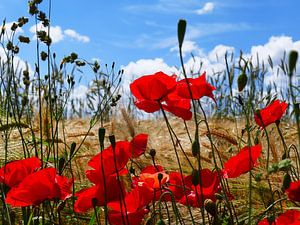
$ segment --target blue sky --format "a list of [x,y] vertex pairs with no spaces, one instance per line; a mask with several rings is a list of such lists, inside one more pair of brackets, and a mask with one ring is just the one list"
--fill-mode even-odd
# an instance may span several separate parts
[[[253,46],[265,55],[272,54],[277,58],[284,48],[292,48],[299,47],[300,33],[299,23],[300,19],[300,0],[263,0],[259,1],[225,0],[206,1],[200,0],[158,0],[152,1],[140,0],[98,1],[100,0],[80,1],[68,0],[58,1],[52,0],[52,33],[55,39],[52,50],[57,53],[58,57],[62,57],[74,51],[87,60],[100,59],[101,64],[116,62],[117,67],[129,68],[128,73],[132,73],[138,76],[148,72],[148,68],[140,69],[136,67],[150,67],[149,74],[152,68],[170,71],[175,70],[173,66],[180,66],[177,51],[177,39],[176,35],[177,23],[180,18],[186,19],[188,23],[186,38],[185,59],[187,63],[190,59],[190,52],[202,59],[209,59],[207,63],[218,68],[213,62],[212,55],[216,53],[222,53],[226,50],[231,50],[238,54],[240,49],[249,54],[253,53]],[[21,15],[30,17],[27,12],[27,1],[13,0],[0,0],[1,19],[6,18],[7,22],[15,21]],[[20,52],[20,58],[33,64],[35,56],[32,43]],[[23,35],[34,36],[30,31],[32,23],[23,28]],[[87,83],[93,75],[86,74],[83,84]],[[44,0],[43,9],[47,9],[48,0]]]

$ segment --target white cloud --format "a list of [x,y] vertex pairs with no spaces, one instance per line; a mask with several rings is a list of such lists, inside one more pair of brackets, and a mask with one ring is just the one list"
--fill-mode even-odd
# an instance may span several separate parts
[[[64,35],[62,30],[60,26],[50,26],[50,38],[52,39],[52,43],[56,43],[62,41],[64,39]],[[36,31],[46,31],[44,32],[48,33],[48,28],[43,26],[42,22],[40,22],[36,25],[38,26],[34,25],[30,27],[29,31],[34,34],[34,39],[36,39]]]
[[86,98],[86,94],[88,93],[88,87],[84,85],[79,85],[79,86],[74,88],[70,97],[70,99],[80,99],[82,100]]
[[128,65],[120,67],[124,70],[123,79],[123,88],[125,93],[129,93],[129,86],[132,81],[137,78],[144,75],[147,75],[155,73],[159,71],[161,71],[165,73],[170,75],[175,74],[173,73],[178,74],[178,71],[176,67],[167,65],[168,64],[164,62],[164,60],[160,58],[155,58],[157,59],[141,59],[135,62],[130,62]]
[[[198,46],[194,41],[192,41],[186,40],[188,41],[184,41],[182,47],[182,54],[184,58],[187,54],[189,54],[193,53],[195,55],[201,55],[203,54],[203,50],[200,48]],[[178,54],[179,48],[177,45],[173,47],[169,50],[172,52],[177,52]]]
[[222,44],[214,47],[214,49],[209,52],[208,57],[210,61],[215,62],[222,62],[224,63],[225,54],[227,53],[228,54],[234,53],[234,47],[222,45]]
[[206,14],[210,13],[214,10],[215,6],[213,2],[207,2],[202,8],[196,11],[197,14],[200,15]]
[[65,30],[64,29],[64,34],[69,37],[79,42],[81,42],[85,43],[90,42],[90,38],[87,36],[78,34],[75,30],[69,29]]
[[[7,22],[4,27],[5,27],[4,41],[5,40],[7,40],[7,38],[10,38],[12,34],[12,32],[11,28],[13,24],[14,23],[18,23],[16,22]],[[18,27],[15,32],[15,34],[17,34],[24,33],[23,29],[19,27]],[[1,22],[0,29],[2,29],[2,24]]]
[[[52,40],[52,43],[57,43],[61,41],[66,37],[69,37],[79,42],[81,42],[85,43],[90,41],[89,37],[87,36],[82,35],[78,34],[75,30],[71,30],[71,29],[64,30],[59,26],[50,26],[50,36]],[[36,30],[40,31],[44,31],[48,33],[48,28],[43,26],[41,21],[37,25],[37,27],[34,25],[30,27],[29,31],[34,34],[34,39],[36,39]]]

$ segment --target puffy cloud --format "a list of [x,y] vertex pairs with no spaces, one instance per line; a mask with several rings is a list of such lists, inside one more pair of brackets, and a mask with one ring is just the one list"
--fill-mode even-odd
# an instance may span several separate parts
[[[12,34],[11,28],[14,22],[7,22],[4,27],[5,29],[4,40],[7,40],[7,38],[10,38]],[[24,30],[22,28],[18,27],[15,32],[15,34],[25,33],[24,32]],[[0,26],[1,30],[2,28],[2,23]]]
[[80,99],[82,100],[86,98],[86,94],[87,94],[89,89],[88,88],[87,86],[83,85],[79,85],[79,86],[74,88],[70,97],[72,99]]
[[212,12],[214,10],[215,6],[213,2],[207,2],[202,8],[196,11],[197,14],[200,15],[206,14]]
[[[56,43],[62,41],[64,39],[64,35],[62,30],[60,26],[50,26],[50,38],[52,39],[52,43]],[[48,28],[43,26],[42,22],[40,22],[36,25],[38,26],[34,25],[30,27],[29,31],[34,34],[34,39],[36,39],[37,38],[35,33],[37,32],[35,31],[46,31],[44,32],[48,33]]]
[[69,29],[65,30],[64,29],[64,34],[69,37],[77,41],[85,43],[90,42],[90,38],[87,36],[78,34],[75,30]]
[[[57,43],[61,41],[66,37],[69,37],[76,41],[86,43],[90,41],[90,38],[87,36],[82,35],[78,34],[75,30],[69,29],[64,30],[59,26],[50,26],[50,36],[52,40],[52,43]],[[48,27],[44,27],[40,21],[37,25],[37,27],[34,25],[30,27],[29,31],[34,34],[34,38],[36,39],[36,30],[40,31],[44,31],[48,33]]]
[[278,64],[286,51],[287,53],[292,50],[295,50],[300,51],[300,40],[296,41],[293,41],[291,37],[287,36],[274,36],[270,37],[267,43],[263,45],[258,45],[252,46],[251,50],[248,56],[252,56],[255,61],[257,53],[261,62],[262,60],[266,62],[268,61],[269,55],[274,63],[274,64]]
[[167,65],[167,63],[165,63],[163,59],[159,58],[154,58],[156,59],[141,59],[135,62],[131,62],[127,65],[126,66],[122,66],[123,71],[124,69],[123,80],[123,88],[125,93],[129,93],[129,86],[132,81],[137,78],[144,75],[152,74],[156,72],[161,71],[165,73],[170,75],[175,73],[178,74],[178,71],[176,67]]
[[[202,49],[200,49],[196,43],[192,41],[187,40],[187,41],[184,42],[182,46],[182,53],[184,58],[187,54],[188,54],[192,53],[196,55],[202,55],[203,53]],[[178,52],[179,50],[178,46],[175,46],[170,49],[171,52]]]
[[229,54],[234,53],[234,47],[223,45],[222,44],[214,47],[214,49],[210,51],[208,55],[208,59],[213,62],[217,62],[220,61],[224,63],[224,58],[226,53]]

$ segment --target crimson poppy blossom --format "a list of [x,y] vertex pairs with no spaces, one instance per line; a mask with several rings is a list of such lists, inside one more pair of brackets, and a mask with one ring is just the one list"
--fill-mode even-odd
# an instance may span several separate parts
[[18,160],[11,162],[0,168],[0,183],[3,183],[9,187],[13,187],[18,185],[24,178],[33,173],[41,167],[41,161],[37,157],[34,157],[25,159],[21,160]]
[[47,168],[29,175],[17,186],[12,188],[7,194],[6,199],[6,203],[7,203],[14,207],[23,207],[27,206],[38,205],[46,200],[50,200],[57,199],[65,200],[71,196],[71,189],[73,180],[68,180],[66,177],[58,175],[56,169],[52,168]]
[[[188,201],[184,195],[179,201],[180,203],[185,205],[189,205],[193,207],[202,207],[203,205],[202,198],[203,200],[210,199],[213,201],[216,201],[216,196],[214,195],[220,191],[220,181],[218,177],[218,172],[216,171],[213,172],[208,169],[202,169],[200,172],[201,181],[198,185],[194,186],[191,181],[189,183],[187,180],[187,184],[192,186],[188,187],[192,190],[187,196]],[[189,176],[189,179],[191,179],[191,176]],[[201,187],[200,185],[201,182]]]
[[137,79],[130,84],[130,89],[132,93],[136,98],[135,105],[140,109],[150,113],[160,110],[159,100],[160,101],[176,88],[176,81],[174,76],[168,76],[162,72],[158,72],[152,75],[145,75]]
[[[123,185],[121,190],[120,187],[116,176],[112,175],[107,175],[105,178],[105,183],[104,179],[98,177],[97,179],[99,182],[95,185],[89,188],[86,188],[81,190],[74,195],[78,198],[77,199],[74,205],[74,211],[77,212],[85,212],[93,208],[93,202],[92,204],[93,198],[97,206],[103,206],[107,204],[108,202],[117,200],[119,199],[121,195],[121,191],[125,194],[125,191]],[[101,179],[101,181],[98,180]]]
[[152,75],[146,75],[139,78],[134,81],[130,86],[131,91],[136,99],[134,103],[138,108],[146,112],[151,113],[155,112],[161,109],[165,110],[185,120],[188,120],[192,118],[192,114],[190,111],[190,102],[180,96],[175,92],[177,83],[176,82],[176,76],[169,76],[161,72],[159,72]]
[[[169,190],[173,193],[175,200],[179,201],[179,200],[183,198],[185,194],[184,193],[184,188],[185,190],[188,195],[189,194],[191,189],[192,183],[188,181],[188,178],[186,177],[183,178],[185,182],[185,189],[183,185],[181,174],[180,172],[170,172],[169,175],[169,181],[168,186]],[[171,198],[167,196],[166,195],[166,199],[171,202]]]
[[[260,144],[257,145],[249,147],[251,148],[247,147],[247,146],[240,150],[240,152],[236,155],[232,157],[225,163],[224,162],[223,174],[224,178],[235,178],[241,175],[242,174],[249,172],[256,164],[257,160],[261,153],[262,148]],[[251,165],[250,162],[250,156],[249,151],[251,154]]]
[[276,221],[269,222],[267,218],[264,219],[259,222],[258,225],[300,225],[300,211],[296,210],[289,210],[287,211],[279,216],[279,217],[274,220]]
[[296,182],[291,182],[289,188],[288,187],[285,191],[287,194],[289,199],[293,201],[297,201],[300,202],[300,181],[294,181]]
[[[108,217],[110,224],[115,225],[140,225],[144,217],[148,212],[146,206],[152,201],[153,197],[153,193],[152,189],[145,184],[139,183],[131,192],[126,194],[124,201],[122,201],[122,208],[119,201],[110,202],[108,205],[109,210]],[[126,209],[128,211],[123,211]]]
[[189,99],[185,99],[179,96],[177,92],[172,92],[165,98],[165,102],[163,102],[162,107],[165,110],[183,119],[184,120],[190,120],[192,117],[192,112],[190,111],[191,107],[190,101]]
[[[177,91],[179,96],[183,98],[196,100],[202,98],[200,97],[206,96],[212,98],[215,102],[215,98],[212,92],[217,89],[214,87],[206,81],[206,74],[205,72],[197,78],[190,78],[181,80],[177,82]],[[188,86],[187,81],[188,81],[192,96],[191,95]]]
[[130,143],[130,147],[132,154],[132,158],[136,158],[143,154],[146,150],[148,139],[148,135],[146,134],[138,134],[132,139]]
[[254,113],[254,117],[256,124],[263,128],[268,126],[270,124],[274,123],[279,120],[281,119],[281,118],[284,114],[288,106],[288,104],[282,101],[282,103],[280,100],[276,100],[274,101],[266,107]]
[[[113,146],[110,146],[99,153],[92,158],[88,163],[89,166],[93,168],[92,170],[88,170],[86,171],[86,175],[90,181],[94,183],[95,184],[99,183],[98,177],[102,177],[102,166],[103,168],[104,174],[105,176],[115,174],[117,169],[119,173],[128,171],[124,169],[124,168],[128,161],[131,155],[129,142],[125,141],[117,141],[115,147],[115,154],[112,147]],[[116,164],[115,166],[115,162],[116,160]],[[101,159],[102,156],[102,161]]]

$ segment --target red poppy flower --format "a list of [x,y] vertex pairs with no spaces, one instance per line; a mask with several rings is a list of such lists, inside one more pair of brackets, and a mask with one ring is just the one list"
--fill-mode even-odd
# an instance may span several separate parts
[[[178,201],[184,197],[184,188],[181,175],[180,172],[170,172],[169,175],[169,185],[168,185],[170,192],[171,190],[174,196],[176,201],[177,200]],[[186,188],[187,194],[189,194],[191,189],[191,182],[188,182],[186,177],[184,177],[185,181]],[[166,196],[170,202],[171,198]],[[188,186],[190,187],[187,187]]]
[[52,168],[47,168],[29,175],[17,186],[12,188],[7,194],[6,202],[14,207],[21,207],[34,205],[38,205],[44,201],[47,200],[59,199],[64,200],[71,196],[71,189],[73,181],[69,180],[65,177],[57,175],[56,169]]
[[120,189],[116,176],[110,175],[112,176],[106,176],[105,179],[105,184],[107,185],[104,185],[104,179],[99,177],[97,179],[101,179],[98,184],[95,185],[89,188],[87,188],[83,189],[74,195],[78,198],[77,199],[74,205],[74,211],[77,212],[85,212],[88,210],[93,208],[93,204],[92,202],[94,198],[96,202],[95,202],[97,206],[103,206],[107,204],[108,202],[117,200],[119,199],[121,195],[121,191],[125,194],[125,191],[122,184],[122,191]]
[[289,188],[284,191],[287,193],[289,199],[293,201],[297,201],[300,202],[300,181],[294,181],[296,182],[291,182]]
[[263,109],[259,110],[259,115],[258,112],[256,112],[254,113],[254,117],[256,124],[263,128],[281,119],[287,108],[288,104],[282,101],[281,103],[280,100],[276,100]]
[[183,98],[196,100],[202,98],[200,97],[206,96],[211,98],[215,101],[213,93],[212,92],[217,89],[216,88],[209,84],[206,80],[206,74],[205,71],[202,75],[197,78],[189,78],[187,79],[192,93],[192,97],[191,97],[186,79],[181,80],[177,82],[177,91],[179,96]]
[[[201,207],[203,206],[202,201],[202,197],[205,201],[207,199],[211,199],[212,201],[216,201],[216,199],[215,195],[220,189],[220,180],[219,180],[217,171],[212,172],[208,169],[202,169],[200,173],[201,173],[201,181],[202,186],[200,188],[200,183],[196,186],[190,184],[193,182],[187,182],[187,184],[191,185],[189,188],[193,190],[188,194],[187,199],[188,197],[188,203],[185,196],[181,197],[183,198],[179,201],[181,204],[187,205],[187,204],[193,207]],[[191,179],[191,176],[188,177]],[[198,194],[198,199],[197,197]]]
[[132,153],[132,157],[135,158],[136,158],[143,154],[146,150],[148,139],[148,135],[146,134],[137,134],[130,143],[130,148]]
[[282,214],[272,222],[269,222],[267,218],[264,219],[259,222],[258,225],[300,225],[300,211],[296,210],[289,210]]
[[[251,147],[247,147],[247,146],[240,150],[240,152],[236,155],[230,158],[224,165],[223,174],[224,178],[235,178],[241,175],[242,174],[249,172],[256,164],[257,160],[261,153],[262,148],[260,144]],[[249,150],[251,154],[251,159],[252,161],[250,166],[250,159]]]
[[[126,195],[124,201],[122,201],[122,209],[119,201],[110,202],[108,205],[109,210],[108,217],[110,224],[115,225],[140,225],[144,217],[148,212],[146,206],[152,201],[153,197],[153,193],[152,189],[145,184],[139,183],[140,184],[131,191],[131,192]],[[128,211],[123,211],[126,209]],[[125,200],[125,205],[124,203]]]
[[11,162],[0,168],[0,183],[4,183],[5,184],[9,187],[13,187],[18,185],[24,178],[33,173],[38,169],[41,167],[41,162],[37,157],[34,157],[25,159],[21,160],[18,160]]
[[162,105],[163,109],[183,119],[184,120],[190,120],[192,117],[192,112],[190,111],[191,107],[190,100],[188,99],[184,99],[177,94],[177,92],[172,92],[165,98],[165,102]]
[[146,112],[150,113],[158,111],[161,107],[165,110],[172,113],[177,116],[185,120],[188,120],[192,118],[192,114],[190,111],[190,102],[183,99],[175,92],[176,86],[177,85],[175,76],[169,76],[161,72],[159,72],[152,75],[146,75],[135,80],[130,86],[131,92],[136,98],[135,105],[140,109]]
[[168,76],[162,72],[158,72],[152,75],[146,75],[141,77],[137,79],[132,83],[130,84],[130,88],[132,93],[137,99],[134,104],[140,109],[150,113],[160,110],[159,102],[171,92],[175,89],[176,85],[176,81],[174,76]]
[[[124,168],[128,161],[131,154],[130,149],[129,142],[125,141],[120,141],[116,142],[115,150],[115,154],[114,154],[112,146],[110,146],[99,153],[92,158],[88,163],[89,166],[93,168],[93,170],[88,170],[86,171],[86,175],[90,181],[94,183],[95,184],[99,183],[98,177],[102,177],[102,168],[103,166],[104,174],[105,176],[115,174],[116,172],[116,168],[121,174],[121,171],[126,172]],[[115,161],[114,156],[116,159],[116,166],[115,165]],[[101,154],[102,156],[102,162],[101,159]]]

